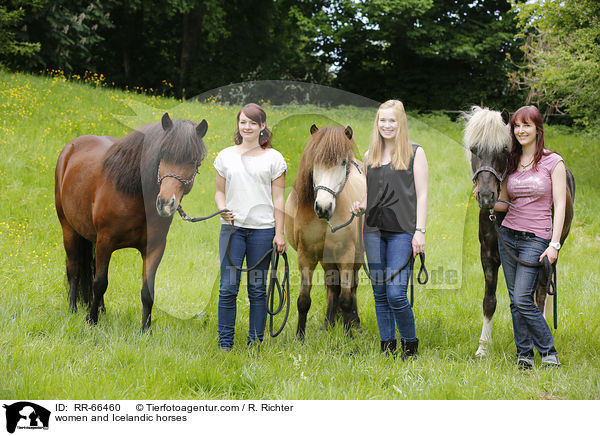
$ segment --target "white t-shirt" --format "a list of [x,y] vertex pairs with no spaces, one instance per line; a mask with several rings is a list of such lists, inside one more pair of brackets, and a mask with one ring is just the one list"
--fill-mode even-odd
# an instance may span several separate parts
[[[287,166],[285,160],[279,151],[270,148],[260,155],[256,156],[242,155],[235,145],[222,150],[217,156],[214,162],[214,166],[218,173],[226,180],[225,189],[226,207],[234,213],[235,218],[234,225],[240,227],[256,229],[275,228],[274,207],[272,197],[272,182],[287,171]],[[222,223],[227,223],[224,219],[220,219]]]

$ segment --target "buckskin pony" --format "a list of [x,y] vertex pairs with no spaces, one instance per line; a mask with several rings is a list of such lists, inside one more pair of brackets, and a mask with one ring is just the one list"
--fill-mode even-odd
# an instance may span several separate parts
[[311,135],[300,160],[297,176],[286,202],[285,234],[290,244],[298,252],[298,265],[300,272],[300,289],[297,305],[299,315],[296,335],[300,340],[305,337],[307,314],[311,305],[310,293],[314,271],[318,262],[323,267],[328,299],[324,328],[334,324],[339,310],[341,309],[345,330],[351,335],[351,326],[361,327],[357,309],[356,294],[361,258],[357,220],[333,233],[329,227],[347,222],[351,216],[350,208],[353,201],[360,200],[366,191],[366,179],[359,169],[361,163],[354,159],[354,148],[353,133],[351,127],[327,126],[320,129],[313,124],[310,129]]

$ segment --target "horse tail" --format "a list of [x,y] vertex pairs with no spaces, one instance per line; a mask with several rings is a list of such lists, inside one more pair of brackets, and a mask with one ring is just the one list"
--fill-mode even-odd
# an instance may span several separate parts
[[[79,238],[78,244],[77,257],[76,261],[78,265],[78,273],[77,280],[75,284],[76,297],[77,301],[89,306],[91,305],[93,294],[92,287],[95,274],[95,244],[84,238]],[[67,268],[67,279],[70,281],[69,273]]]

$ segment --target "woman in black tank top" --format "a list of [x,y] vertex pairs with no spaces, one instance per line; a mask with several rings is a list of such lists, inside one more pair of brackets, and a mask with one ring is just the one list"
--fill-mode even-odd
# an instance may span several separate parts
[[[352,212],[365,211],[364,239],[369,268],[375,279],[381,280],[388,277],[402,266],[412,251],[414,257],[425,250],[425,230],[428,205],[428,166],[425,153],[419,145],[409,143],[407,119],[402,102],[390,99],[379,107],[374,123],[370,148],[364,159],[367,178],[367,192],[362,202],[354,202]],[[413,312],[407,297],[409,266],[387,283],[372,282],[377,320],[381,341],[381,351],[395,355],[396,347],[396,326],[401,334],[402,359],[416,356],[418,345]]]

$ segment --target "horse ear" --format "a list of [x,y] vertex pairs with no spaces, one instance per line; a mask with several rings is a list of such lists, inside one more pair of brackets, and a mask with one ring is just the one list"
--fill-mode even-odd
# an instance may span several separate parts
[[202,138],[204,137],[206,133],[208,128],[208,124],[206,120],[204,119],[203,119],[196,129],[197,134]]
[[168,114],[169,113],[165,113],[163,116],[161,121],[162,125],[162,126],[165,131],[170,129],[173,125],[173,123]]
[[353,131],[351,127],[349,126],[348,125],[345,129],[345,133],[348,138],[348,139],[352,139],[353,135]]
[[505,108],[501,113],[502,118],[505,124],[509,124],[510,120],[510,115],[509,111]]
[[311,124],[310,131],[311,135],[315,133],[315,132],[319,130],[317,126],[314,123],[312,126]]

